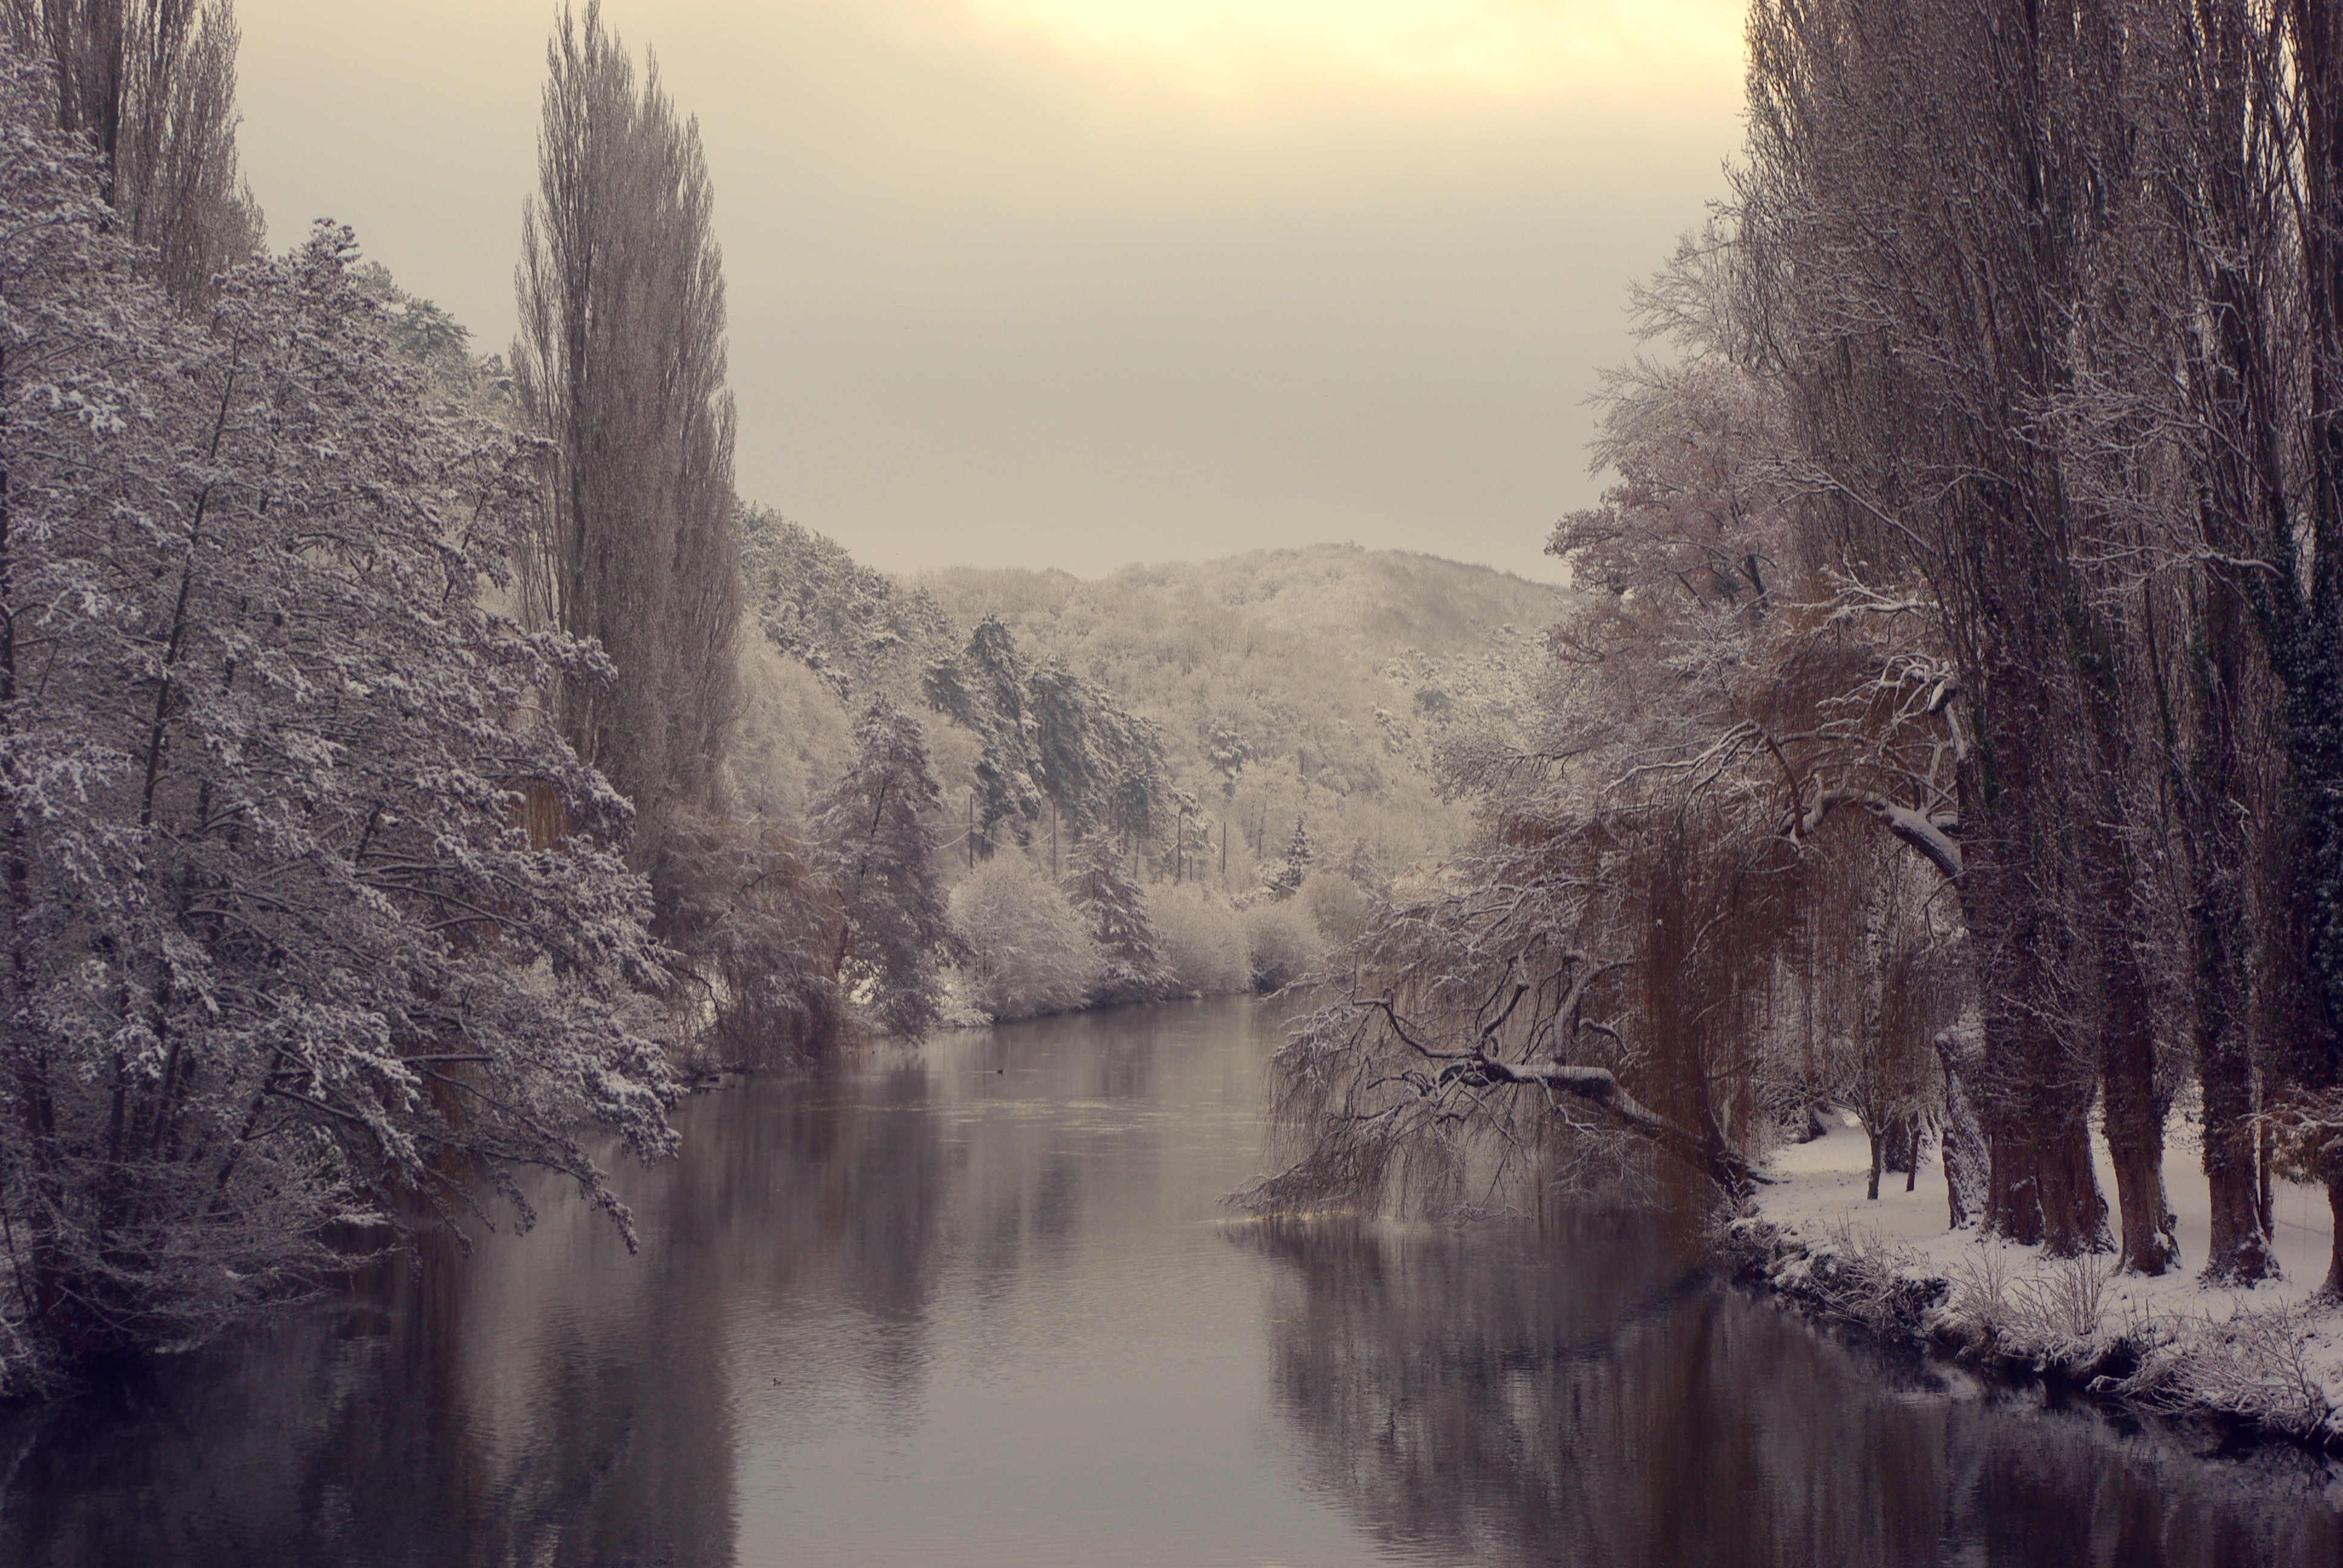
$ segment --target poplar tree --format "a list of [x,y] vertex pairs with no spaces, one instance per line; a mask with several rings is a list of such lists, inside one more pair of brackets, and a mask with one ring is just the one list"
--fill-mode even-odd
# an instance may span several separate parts
[[650,61],[639,88],[630,58],[590,3],[582,20],[566,8],[550,44],[539,145],[540,192],[526,209],[517,283],[521,327],[512,352],[517,397],[528,425],[549,443],[538,525],[517,552],[522,613],[531,626],[598,641],[618,673],[608,684],[564,683],[556,704],[566,739],[638,807],[637,864],[656,867],[666,825],[678,809],[712,804],[736,701],[734,639],[740,609],[739,550],[733,490],[734,411],[727,384],[722,258],[710,226],[713,194],[695,120],[679,119]]
[[139,259],[182,305],[209,298],[216,274],[249,259],[261,245],[263,221],[237,167],[235,98],[237,34],[231,0],[0,0],[7,37],[24,57],[46,60],[54,73],[55,124],[61,131],[85,136],[97,156],[97,194],[124,221],[126,239],[146,249]]

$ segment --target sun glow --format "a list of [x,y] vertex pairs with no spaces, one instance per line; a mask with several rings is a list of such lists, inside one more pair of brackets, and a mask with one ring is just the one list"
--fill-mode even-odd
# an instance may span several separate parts
[[1166,71],[1206,76],[1225,85],[1282,75],[1294,68],[1357,72],[1502,89],[1542,85],[1608,92],[1724,72],[1737,75],[1743,40],[1740,0],[964,0],[981,21],[1031,32],[1071,52],[1136,58]]

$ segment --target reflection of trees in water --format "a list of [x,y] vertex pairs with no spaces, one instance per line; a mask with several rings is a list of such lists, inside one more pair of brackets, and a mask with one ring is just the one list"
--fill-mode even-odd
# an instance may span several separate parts
[[166,1363],[102,1398],[23,1416],[0,1437],[0,1462],[22,1455],[0,1498],[0,1562],[19,1563],[700,1564],[734,1561],[733,1317],[824,1294],[851,1306],[878,1327],[857,1340],[870,1382],[900,1392],[917,1378],[920,1322],[931,1281],[941,1158],[931,1118],[908,1112],[921,1094],[913,1069],[857,1096],[775,1084],[695,1101],[684,1112],[691,1155],[676,1166],[620,1174],[645,1240],[633,1260],[584,1207],[541,1193],[542,1223],[526,1241],[488,1238],[468,1258],[444,1239],[427,1244],[420,1271],[390,1266],[363,1282],[359,1302],[279,1322],[189,1363]]
[[427,1245],[422,1270],[387,1266],[362,1282],[355,1301],[292,1317],[86,1401],[0,1422],[0,1563],[701,1564],[733,1561],[740,1405],[763,1422],[816,1420],[844,1387],[867,1392],[882,1419],[915,1416],[930,1357],[930,1313],[949,1257],[1001,1293],[1063,1258],[1078,1228],[1127,1223],[1126,1206],[1153,1198],[1158,1171],[1140,1157],[1102,1187],[1085,1188],[1080,1115],[1034,1114],[1037,1106],[1131,1104],[1153,1094],[1165,1031],[1226,1027],[1172,1012],[1058,1020],[879,1062],[865,1078],[760,1083],[692,1100],[678,1111],[687,1154],[674,1165],[617,1173],[644,1240],[631,1259],[606,1224],[549,1184],[535,1195],[544,1219],[528,1239],[486,1238],[468,1257],[445,1240]]
[[1923,1370],[1863,1362],[1762,1304],[1670,1273],[1631,1237],[1581,1233],[1534,1258],[1491,1235],[1393,1234],[1353,1226],[1242,1231],[1284,1263],[1272,1284],[1273,1376],[1278,1402],[1303,1441],[1309,1473],[1378,1537],[1450,1562],[1684,1564],[2101,1563],[2215,1565],[2343,1561],[2343,1536],[2331,1504],[2270,1468],[2206,1463],[2157,1442],[2118,1439],[2093,1417],[2045,1415],[1928,1392]]

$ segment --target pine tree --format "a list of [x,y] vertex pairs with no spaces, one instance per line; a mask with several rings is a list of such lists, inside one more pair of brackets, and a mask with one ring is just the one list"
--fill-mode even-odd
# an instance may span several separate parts
[[1297,818],[1295,829],[1285,855],[1268,884],[1275,894],[1283,898],[1297,890],[1307,878],[1312,856],[1312,845],[1304,819]]
[[1160,1000],[1168,992],[1171,978],[1161,955],[1143,890],[1126,870],[1122,856],[1104,833],[1094,833],[1077,844],[1062,885],[1069,900],[1083,920],[1101,958],[1101,969],[1092,987],[1093,1000],[1103,1006]]
[[918,720],[881,698],[871,704],[857,728],[854,765],[819,807],[811,825],[825,869],[837,890],[845,915],[835,967],[850,994],[868,990],[880,1027],[900,1040],[918,1040],[932,1028],[941,1010],[941,963],[955,949],[946,897],[930,859],[936,843],[927,821],[941,799]]

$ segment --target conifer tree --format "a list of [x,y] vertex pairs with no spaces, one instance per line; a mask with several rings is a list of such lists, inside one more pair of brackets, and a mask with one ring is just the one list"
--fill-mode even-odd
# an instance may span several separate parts
[[1062,885],[1071,904],[1085,922],[1101,958],[1101,969],[1092,986],[1093,1000],[1104,1006],[1161,1000],[1171,983],[1143,890],[1126,869],[1123,858],[1104,833],[1093,833],[1077,844]]
[[873,701],[857,728],[854,764],[817,809],[812,825],[825,869],[835,883],[844,913],[835,966],[850,994],[869,987],[875,1014],[885,1031],[908,1041],[922,1038],[938,1020],[941,1001],[941,961],[955,949],[946,896],[930,859],[935,841],[927,821],[940,799],[920,723],[882,698]]
[[1295,828],[1285,854],[1269,885],[1281,898],[1298,890],[1308,876],[1312,856],[1312,847],[1304,819],[1297,818]]

